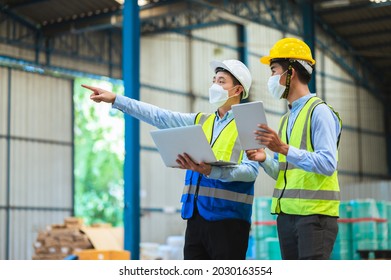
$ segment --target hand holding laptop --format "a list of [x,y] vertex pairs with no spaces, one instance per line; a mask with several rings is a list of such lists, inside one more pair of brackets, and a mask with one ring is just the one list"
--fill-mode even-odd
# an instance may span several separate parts
[[209,164],[202,162],[198,163],[200,164],[195,163],[187,153],[182,154],[184,155],[178,155],[178,159],[176,161],[181,169],[192,170],[205,175],[209,175],[211,172],[212,166]]
[[[193,125],[189,126],[179,127],[150,131],[151,135],[164,162],[167,167],[177,167],[181,168],[181,165],[191,167],[187,161],[190,160],[195,164],[201,165],[205,163],[212,165],[217,165],[221,166],[228,165],[236,165],[236,162],[218,161],[200,125]],[[183,158],[179,158],[179,164],[178,161],[178,154]]]

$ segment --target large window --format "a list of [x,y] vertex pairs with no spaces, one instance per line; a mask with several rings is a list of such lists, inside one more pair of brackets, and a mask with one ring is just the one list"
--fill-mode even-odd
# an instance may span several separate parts
[[75,151],[75,168],[74,172],[75,178],[75,215],[83,218],[85,223],[88,225],[96,223],[109,223],[115,226],[119,226],[123,225],[123,187],[124,135],[124,120],[123,115],[120,111],[112,109],[111,104],[103,103],[94,103],[89,97],[91,92],[81,87],[81,83],[103,88],[121,95],[124,90],[122,85],[114,85],[108,82],[83,78],[75,79],[74,98],[74,110],[75,124],[74,129]]

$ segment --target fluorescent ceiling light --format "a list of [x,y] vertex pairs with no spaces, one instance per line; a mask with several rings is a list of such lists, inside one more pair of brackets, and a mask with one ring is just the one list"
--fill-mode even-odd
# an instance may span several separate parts
[[214,16],[220,17],[218,18],[224,19],[228,21],[243,25],[246,25],[251,23],[251,21],[236,15],[226,12],[222,10],[216,10],[216,9],[211,12]]
[[320,4],[322,8],[335,8],[343,6],[346,6],[350,4],[350,1],[348,0],[333,0],[335,1],[331,1],[323,2]]
[[[149,1],[147,0],[138,0],[138,4],[139,6],[143,6],[149,4]],[[125,0],[115,0],[116,2],[122,5],[124,4]],[[130,1],[134,1],[132,0],[127,0]]]
[[138,5],[141,6],[147,5],[149,2],[146,0],[138,0]]

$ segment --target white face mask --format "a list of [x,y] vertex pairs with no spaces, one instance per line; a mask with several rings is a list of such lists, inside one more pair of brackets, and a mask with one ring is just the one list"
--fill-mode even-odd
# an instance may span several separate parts
[[281,76],[285,74],[288,71],[286,71],[280,75],[274,75],[269,78],[268,83],[268,90],[274,99],[279,100],[284,92],[286,88],[286,86],[281,85],[280,82]]
[[226,103],[227,100],[229,99],[228,94],[229,90],[225,90],[222,86],[219,85],[214,83],[209,89],[209,102],[213,107],[216,110]]

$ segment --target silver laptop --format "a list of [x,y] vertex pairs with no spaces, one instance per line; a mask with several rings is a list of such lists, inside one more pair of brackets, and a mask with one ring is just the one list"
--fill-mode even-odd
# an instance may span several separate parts
[[176,162],[178,155],[186,153],[191,157],[193,161],[197,163],[204,162],[209,164],[222,166],[227,165],[236,165],[236,162],[218,161],[215,156],[201,126],[202,125],[191,125],[193,126],[188,126],[157,130],[151,131],[150,133],[155,143],[165,165],[169,167],[177,167],[180,165]]

